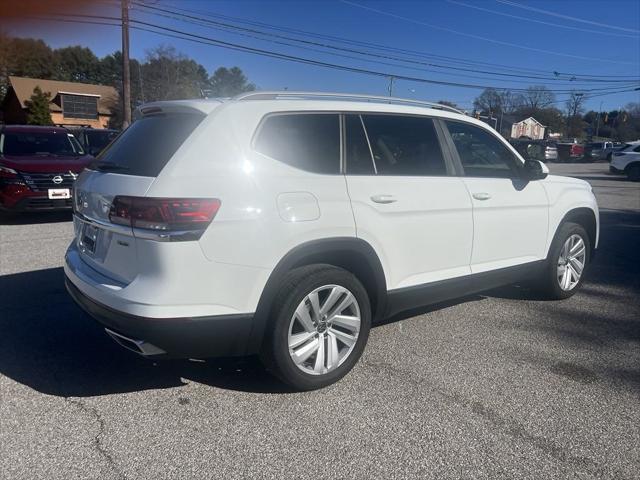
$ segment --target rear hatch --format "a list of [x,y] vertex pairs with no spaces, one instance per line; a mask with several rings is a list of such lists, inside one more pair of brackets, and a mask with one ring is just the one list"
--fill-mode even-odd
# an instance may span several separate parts
[[[97,271],[110,278],[126,284],[132,281],[138,273],[136,236],[129,217],[131,212],[122,208],[133,200],[143,198],[156,178],[175,153],[206,116],[203,112],[192,109],[169,109],[153,108],[139,118],[111,144],[97,158],[77,179],[74,189],[74,225],[77,245],[82,259]],[[152,229],[164,228],[162,223],[144,225]]]

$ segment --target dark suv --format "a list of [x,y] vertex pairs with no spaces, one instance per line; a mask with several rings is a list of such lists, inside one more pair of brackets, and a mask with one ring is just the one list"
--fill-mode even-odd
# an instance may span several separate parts
[[68,209],[72,207],[72,188],[75,178],[93,159],[84,150],[73,135],[66,128],[29,126],[5,126],[0,129],[0,210],[9,211],[47,210]]
[[119,133],[119,130],[109,129],[77,128],[69,128],[70,131],[76,138],[87,153],[95,157],[112,141],[116,138]]

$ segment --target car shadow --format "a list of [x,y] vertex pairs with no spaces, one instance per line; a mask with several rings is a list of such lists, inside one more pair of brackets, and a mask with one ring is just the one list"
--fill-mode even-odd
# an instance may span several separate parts
[[18,213],[10,212],[0,212],[0,225],[23,225],[36,224],[53,223],[68,222],[72,220],[72,213],[69,211],[52,211],[50,212],[22,212]]
[[[188,380],[219,388],[256,393],[292,393],[291,389],[267,372],[256,357],[212,359],[205,362],[185,360],[150,360],[124,349],[111,340],[101,327],[75,304],[64,288],[62,267],[0,276],[0,373],[42,393],[65,397],[81,397],[180,387]],[[467,301],[478,300],[482,297],[474,296],[401,313],[374,327]]]
[[64,288],[62,267],[0,276],[0,373],[40,392],[63,397],[82,397],[184,386],[187,379],[220,388],[260,393],[283,393],[291,391],[286,386],[267,373],[256,358],[232,358],[201,362],[177,360],[152,361],[124,349],[111,340],[97,323],[77,307]]

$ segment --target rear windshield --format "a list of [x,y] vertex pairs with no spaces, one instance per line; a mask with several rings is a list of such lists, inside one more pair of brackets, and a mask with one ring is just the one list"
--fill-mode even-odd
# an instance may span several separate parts
[[76,156],[83,155],[84,151],[77,141],[72,135],[65,132],[3,132],[0,138],[0,153],[9,156],[27,156],[31,157],[36,156]]
[[99,169],[103,166],[114,166],[110,170],[130,175],[156,177],[174,154],[204,118],[204,114],[194,113],[174,113],[170,114],[158,114],[145,116],[137,120],[99,155],[94,165]]

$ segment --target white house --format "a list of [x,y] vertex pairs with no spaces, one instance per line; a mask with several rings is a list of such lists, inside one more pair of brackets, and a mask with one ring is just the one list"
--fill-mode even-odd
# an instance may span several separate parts
[[532,116],[512,125],[511,138],[516,138],[527,137],[531,139],[543,139],[544,137],[546,127],[539,122]]

